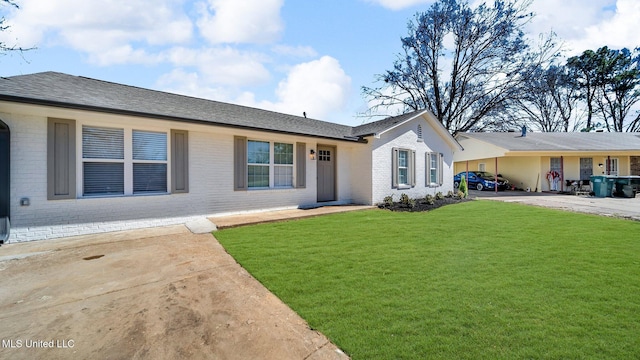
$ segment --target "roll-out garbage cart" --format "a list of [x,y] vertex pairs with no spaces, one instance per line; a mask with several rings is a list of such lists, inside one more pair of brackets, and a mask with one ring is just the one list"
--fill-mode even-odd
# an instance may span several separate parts
[[613,183],[613,179],[607,176],[601,175],[595,175],[590,177],[593,188],[594,193],[596,197],[603,197],[612,196]]

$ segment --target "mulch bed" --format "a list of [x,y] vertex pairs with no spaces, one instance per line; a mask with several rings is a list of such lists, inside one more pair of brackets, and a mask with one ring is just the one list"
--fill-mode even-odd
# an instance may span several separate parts
[[470,201],[473,199],[467,198],[460,198],[456,196],[446,197],[442,199],[434,199],[432,205],[425,198],[419,199],[414,199],[415,204],[408,204],[400,202],[393,202],[392,204],[386,203],[382,203],[378,204],[378,208],[383,209],[387,209],[393,211],[421,212],[431,210],[447,205]]

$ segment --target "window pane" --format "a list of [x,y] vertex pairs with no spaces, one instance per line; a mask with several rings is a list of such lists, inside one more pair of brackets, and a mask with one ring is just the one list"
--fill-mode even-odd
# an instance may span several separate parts
[[293,170],[293,166],[274,166],[274,186],[279,187],[279,186],[284,187],[289,187],[293,186],[292,178]]
[[274,143],[274,164],[286,164],[293,165],[293,144],[278,143]]
[[437,183],[437,154],[434,153],[429,155],[430,159],[430,169],[429,182],[432,183]]
[[110,159],[124,159],[124,130],[122,129],[91,127],[83,126],[82,134],[83,158]]
[[154,160],[167,161],[167,134],[159,132],[150,132],[133,130],[132,134],[133,138],[133,160]]
[[85,162],[83,165],[83,183],[84,195],[99,195],[120,194],[124,194],[124,163],[99,163]]
[[247,155],[248,163],[253,164],[269,164],[270,152],[270,146],[269,142],[252,141],[248,141],[248,151]]
[[405,168],[400,168],[398,171],[398,183],[401,184],[407,184],[407,169]]
[[257,187],[269,187],[269,166],[249,165],[248,168],[248,188]]
[[406,151],[399,151],[398,156],[398,166],[401,167],[407,167],[408,161],[408,152]]
[[133,193],[158,192],[167,192],[167,164],[147,163],[133,163]]

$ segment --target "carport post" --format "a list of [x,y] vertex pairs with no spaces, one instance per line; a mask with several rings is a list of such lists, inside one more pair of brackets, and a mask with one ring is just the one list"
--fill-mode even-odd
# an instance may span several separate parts
[[494,190],[496,194],[498,191],[498,157],[495,157],[495,172],[494,177],[495,175],[494,182]]
[[469,171],[469,162],[467,159],[466,164],[466,170],[465,181],[467,185],[467,191],[469,188],[469,179],[468,175]]
[[561,185],[561,191],[564,191],[564,165],[563,156],[560,157],[561,163],[560,181]]

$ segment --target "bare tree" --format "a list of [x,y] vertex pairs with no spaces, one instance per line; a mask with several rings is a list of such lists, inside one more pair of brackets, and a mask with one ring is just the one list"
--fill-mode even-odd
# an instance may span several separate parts
[[464,0],[438,0],[426,12],[418,13],[408,24],[408,35],[402,39],[403,52],[398,55],[392,69],[376,76],[378,87],[362,87],[362,94],[374,103],[365,115],[397,115],[388,113],[389,109],[399,109],[403,112],[425,109],[431,110],[442,124],[452,133],[503,127],[505,119],[504,114],[511,100],[521,98],[523,91],[523,85],[531,76],[530,72],[552,57],[553,41],[548,38],[540,49],[531,50],[522,30],[533,14],[527,10],[531,0],[495,1],[493,6],[481,5],[473,9]]
[[512,107],[514,111],[508,113],[515,114],[517,123],[527,123],[537,130],[544,132],[557,132],[562,131],[567,132],[573,119],[577,101],[575,88],[569,80],[567,71],[564,66],[553,65],[545,69],[539,68],[531,70],[531,76],[525,85],[527,89],[520,98],[514,99]]
[[[20,51],[20,52],[33,49],[34,48],[23,48],[16,45],[9,45],[0,41],[0,55],[6,52],[11,51]],[[18,8],[20,7],[14,2],[10,0],[0,0],[0,6],[8,6]],[[3,15],[0,19],[0,31],[6,31],[10,27],[4,23],[6,20]]]

